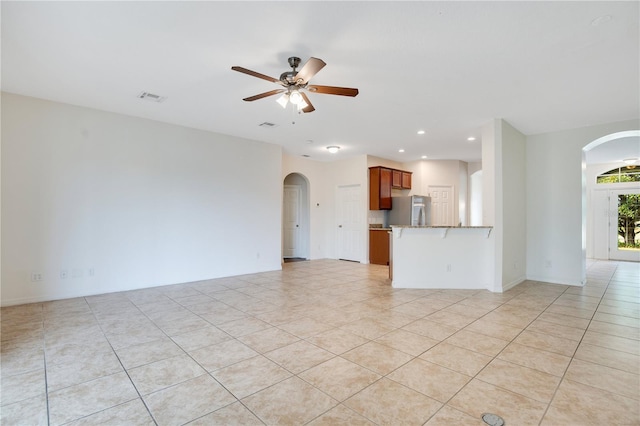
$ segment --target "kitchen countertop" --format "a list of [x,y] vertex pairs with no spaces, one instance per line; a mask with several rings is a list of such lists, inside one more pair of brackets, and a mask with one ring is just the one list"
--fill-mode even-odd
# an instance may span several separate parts
[[377,227],[370,227],[369,230],[372,231],[390,231],[393,229],[389,227],[388,228],[378,227]]

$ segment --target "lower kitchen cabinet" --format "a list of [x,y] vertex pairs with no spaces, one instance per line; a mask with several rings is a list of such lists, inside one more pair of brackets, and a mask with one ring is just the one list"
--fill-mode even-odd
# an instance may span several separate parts
[[369,262],[372,264],[389,265],[389,229],[376,229],[369,231]]

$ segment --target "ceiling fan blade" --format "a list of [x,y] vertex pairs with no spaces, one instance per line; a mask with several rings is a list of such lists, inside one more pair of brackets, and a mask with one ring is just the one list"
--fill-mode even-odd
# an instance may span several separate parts
[[300,93],[305,102],[306,102],[307,106],[301,110],[302,112],[307,113],[313,112],[315,109],[309,99],[304,92],[300,91]]
[[349,88],[330,86],[309,85],[307,88],[310,92],[316,93],[336,95],[347,96],[353,97],[357,96],[359,92],[357,88]]
[[253,101],[281,93],[285,91],[285,89],[277,89],[267,92],[266,92],[249,97],[242,99],[245,101]]
[[266,80],[272,82],[280,84],[281,83],[278,79],[259,73],[245,68],[237,66],[233,66],[231,69],[245,74]]
[[310,79],[326,65],[326,63],[320,59],[311,57],[296,74],[296,80],[301,82],[302,84],[306,84]]

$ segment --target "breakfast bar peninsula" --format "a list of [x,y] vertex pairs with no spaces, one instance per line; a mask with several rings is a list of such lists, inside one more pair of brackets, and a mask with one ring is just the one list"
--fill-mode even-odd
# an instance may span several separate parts
[[459,227],[437,226],[392,226],[390,242],[390,274],[393,288],[448,289],[491,289],[494,275],[494,240],[491,226],[463,226]]

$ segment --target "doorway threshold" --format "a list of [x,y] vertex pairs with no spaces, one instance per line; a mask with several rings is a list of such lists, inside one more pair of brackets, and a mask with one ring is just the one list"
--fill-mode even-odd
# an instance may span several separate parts
[[290,258],[283,258],[284,263],[297,262],[303,261],[307,261],[309,259],[296,257],[292,257]]

